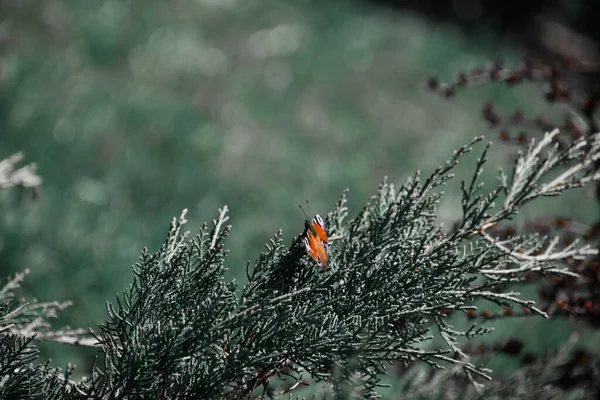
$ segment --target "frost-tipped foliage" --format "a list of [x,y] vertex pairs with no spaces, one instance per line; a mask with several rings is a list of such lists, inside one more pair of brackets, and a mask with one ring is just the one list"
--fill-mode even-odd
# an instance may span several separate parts
[[[598,158],[599,137],[578,141],[561,152],[553,143],[554,131],[519,157],[510,176],[501,173],[497,186],[484,193],[479,177],[486,162],[487,146],[476,163],[473,178],[462,183],[462,220],[452,232],[442,229],[436,222],[442,186],[452,181],[451,171],[478,140],[454,153],[448,161],[423,180],[418,173],[398,188],[384,181],[367,205],[352,219],[348,218],[345,193],[327,218],[330,238],[331,267],[322,272],[306,254],[298,237],[286,247],[279,232],[254,264],[246,267],[248,282],[241,290],[224,280],[224,239],[229,230],[225,206],[211,231],[205,226],[192,241],[180,232],[186,214],[172,223],[166,243],[153,256],[145,250],[134,270],[134,283],[113,303],[108,304],[109,319],[96,334],[105,362],[76,388],[88,398],[107,399],[157,398],[161,399],[244,398],[254,393],[283,394],[315,381],[325,382],[327,391],[339,396],[351,393],[373,399],[388,362],[408,363],[420,360],[435,368],[457,367],[480,391],[481,379],[489,379],[488,371],[472,363],[458,346],[460,338],[486,333],[487,329],[458,330],[447,323],[449,314],[473,309],[474,300],[486,300],[500,304],[520,304],[541,315],[546,315],[518,293],[506,292],[506,283],[520,280],[523,272],[573,274],[561,265],[566,258],[582,259],[596,250],[574,244],[561,250],[554,241],[530,235],[501,241],[487,233],[488,228],[512,216],[524,205],[542,196],[550,196],[599,178],[586,168]],[[425,350],[423,343],[437,337],[440,347]],[[283,380],[283,388],[273,382]]]
[[[373,397],[386,361],[409,362],[418,358],[436,368],[451,364],[459,365],[471,380],[477,376],[489,379],[487,371],[472,364],[456,344],[460,337],[486,333],[483,329],[456,330],[445,321],[449,313],[469,309],[474,300],[483,299],[500,304],[522,304],[543,315],[531,302],[520,298],[518,293],[505,292],[505,283],[518,279],[519,273],[526,271],[569,273],[558,266],[566,257],[581,258],[595,251],[586,246],[564,249],[548,248],[535,257],[542,241],[535,237],[522,237],[502,242],[489,236],[484,230],[500,221],[510,217],[524,204],[541,196],[553,195],[568,188],[577,187],[599,176],[588,176],[586,167],[598,157],[598,138],[593,138],[585,152],[583,139],[561,153],[552,143],[554,131],[519,157],[511,177],[501,174],[499,186],[484,194],[478,179],[486,159],[487,146],[478,162],[473,179],[463,183],[463,220],[456,231],[446,232],[436,225],[437,207],[442,194],[435,190],[452,179],[451,171],[463,154],[471,150],[470,144],[453,154],[449,161],[424,180],[417,174],[398,189],[385,181],[356,218],[348,221],[345,194],[327,219],[331,237],[332,264],[328,271],[320,273],[310,260],[302,255],[301,247],[296,240],[288,250],[278,235],[248,274],[249,283],[244,290],[239,313],[225,328],[232,333],[232,353],[243,362],[247,370],[234,391],[239,397],[266,383],[269,377],[282,370],[298,382],[305,378],[331,381],[337,390],[343,384],[358,385],[362,396]],[[422,350],[421,343],[437,335],[446,343],[445,347],[431,351]],[[577,162],[556,178],[556,168],[568,161]]]
[[539,400],[568,398],[577,399],[596,399],[600,394],[600,360],[598,356],[576,347],[579,334],[573,334],[570,340],[558,351],[551,351],[530,363],[518,369],[508,377],[495,379],[485,387],[484,391],[478,393],[473,386],[467,384],[465,377],[461,376],[451,369],[431,373],[422,369],[416,369],[409,371],[403,379],[405,383],[398,389],[398,395],[393,397],[397,399],[434,400],[465,400],[488,399],[492,400],[513,399]]
[[35,164],[30,164],[23,167],[17,167],[18,163],[23,160],[24,154],[20,152],[0,161],[0,189],[9,188],[17,186],[32,188],[40,186],[42,181],[41,177],[37,175],[37,168]]
[[[568,257],[581,258],[594,252],[587,247],[539,249],[544,241],[535,237],[520,237],[502,242],[488,235],[485,229],[511,216],[523,205],[541,196],[550,196],[598,177],[588,176],[586,166],[598,157],[598,138],[587,144],[580,140],[561,153],[552,143],[553,132],[519,156],[511,177],[501,174],[498,186],[483,194],[478,178],[486,161],[487,146],[476,165],[473,179],[463,183],[462,222],[450,233],[436,225],[437,208],[442,194],[438,189],[452,179],[451,170],[478,139],[453,154],[447,163],[423,180],[418,173],[397,189],[386,181],[354,219],[348,219],[345,193],[328,219],[332,261],[330,268],[322,273],[305,254],[298,238],[287,248],[278,233],[256,263],[247,267],[248,282],[237,302],[235,288],[223,282],[222,251],[220,227],[226,218],[224,209],[211,234],[204,228],[198,238],[187,243],[179,235],[180,223],[174,223],[166,245],[153,257],[145,253],[135,270],[136,281],[114,308],[109,306],[111,320],[104,326],[100,339],[106,354],[107,369],[100,387],[108,388],[121,399],[133,394],[160,393],[167,397],[187,398],[201,394],[211,397],[240,398],[259,390],[276,391],[268,380],[276,376],[288,379],[288,389],[314,381],[329,381],[333,390],[341,392],[353,387],[362,397],[374,397],[387,361],[407,363],[419,359],[438,369],[453,364],[465,371],[468,379],[489,378],[486,370],[473,364],[457,345],[460,337],[486,333],[483,329],[456,330],[446,322],[449,313],[471,309],[474,300],[484,299],[501,304],[521,304],[543,315],[531,302],[505,290],[505,283],[519,279],[519,273],[526,271],[571,273],[560,268],[560,261]],[[422,344],[436,335],[446,344],[436,350],[423,350]],[[557,170],[563,163],[570,163],[567,170]]]
[[98,370],[92,396],[120,399],[153,396],[168,399],[178,399],[217,398],[223,390],[223,383],[230,375],[225,354],[223,330],[218,327],[237,306],[235,284],[224,282],[223,275],[224,271],[223,262],[225,254],[222,242],[230,228],[221,229],[221,225],[226,219],[224,209],[214,229],[210,231],[204,226],[194,240],[186,241],[186,234],[180,235],[181,225],[185,223],[185,212],[178,221],[173,222],[166,242],[156,254],[151,255],[145,250],[134,270],[134,283],[117,300],[116,305],[108,304],[109,321],[100,326],[101,332],[97,337],[105,354],[105,369],[101,374]]
[[39,354],[34,341],[41,339],[73,344],[89,345],[89,340],[83,336],[84,331],[76,329],[51,330],[49,319],[57,316],[58,312],[70,303],[48,302],[44,303],[19,301],[15,294],[24,278],[30,272],[26,270],[11,278],[0,290],[0,399],[26,399],[53,400],[82,398],[82,393],[78,388],[79,384],[70,380],[71,369],[70,365],[64,373],[56,368],[52,368],[48,365],[31,365],[37,358]]

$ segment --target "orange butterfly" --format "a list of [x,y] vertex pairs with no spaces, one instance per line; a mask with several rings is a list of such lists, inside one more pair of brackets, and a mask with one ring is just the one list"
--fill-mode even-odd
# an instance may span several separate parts
[[328,239],[324,220],[317,214],[309,223],[308,217],[300,205],[300,207],[306,217],[305,224],[305,228],[303,240],[307,254],[311,256],[322,269],[326,269],[329,266]]

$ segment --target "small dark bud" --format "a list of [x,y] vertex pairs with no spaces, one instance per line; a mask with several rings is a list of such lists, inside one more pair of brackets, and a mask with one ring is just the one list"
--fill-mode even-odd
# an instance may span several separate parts
[[449,87],[445,89],[444,94],[445,97],[450,98],[455,96],[456,92],[455,88],[451,87]]
[[430,90],[434,91],[438,89],[439,87],[439,82],[437,78],[429,78],[427,81],[427,85]]
[[519,355],[522,350],[524,346],[524,343],[514,338],[510,338],[506,340],[496,344],[495,350],[502,353],[510,355]]
[[513,72],[506,78],[506,82],[510,85],[515,85],[521,82],[522,78],[521,76]]
[[592,115],[596,112],[598,105],[598,101],[594,98],[589,97],[586,101],[583,107],[583,111],[587,117]]

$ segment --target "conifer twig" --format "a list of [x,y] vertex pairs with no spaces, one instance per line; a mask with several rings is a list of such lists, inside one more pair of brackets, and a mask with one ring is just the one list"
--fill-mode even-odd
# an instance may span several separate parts
[[39,187],[41,185],[42,181],[41,177],[37,174],[37,166],[33,163],[17,169],[16,166],[24,157],[24,153],[20,152],[0,161],[0,188],[8,188],[16,186],[21,186],[31,188]]
[[225,205],[224,207],[219,209],[219,216],[217,220],[216,220],[212,222],[216,225],[215,226],[210,248],[213,249],[215,246],[217,242],[222,225],[230,218],[226,215],[228,211],[228,207]]

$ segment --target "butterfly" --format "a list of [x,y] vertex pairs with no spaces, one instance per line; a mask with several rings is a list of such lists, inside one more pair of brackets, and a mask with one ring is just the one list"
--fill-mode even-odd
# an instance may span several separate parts
[[303,241],[306,251],[322,269],[326,269],[329,264],[329,254],[328,237],[324,220],[318,214],[309,222],[308,217],[302,208],[301,208],[306,217],[305,224],[305,230],[303,236]]

